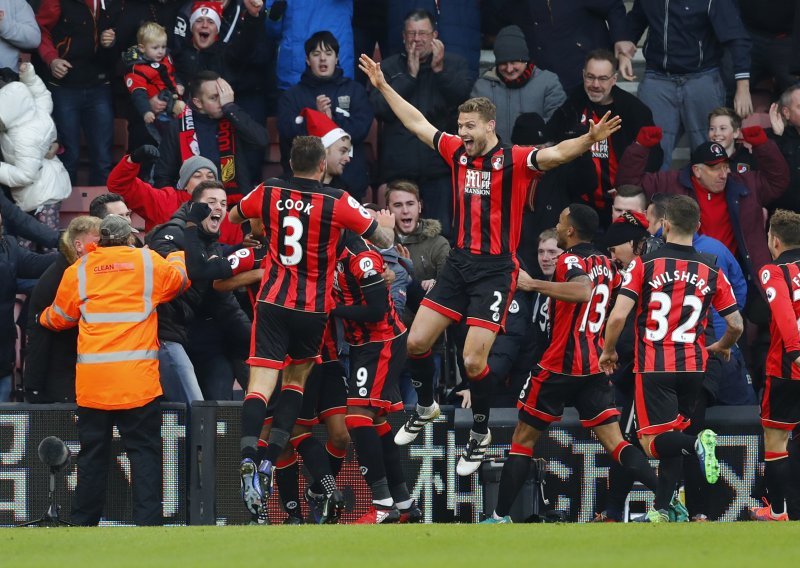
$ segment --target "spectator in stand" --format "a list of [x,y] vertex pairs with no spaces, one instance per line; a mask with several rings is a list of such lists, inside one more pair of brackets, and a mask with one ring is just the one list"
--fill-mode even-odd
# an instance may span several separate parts
[[117,52],[113,48],[116,36],[113,27],[114,14],[110,13],[104,2],[60,0],[42,0],[36,13],[36,19],[42,34],[38,55],[43,64],[39,71],[45,79],[52,94],[54,106],[53,117],[58,130],[58,138],[64,150],[60,157],[74,186],[76,182],[82,132],[89,149],[89,185],[104,186],[112,165],[112,153],[114,118],[110,81]]
[[255,147],[263,152],[269,142],[265,125],[256,123],[246,112],[234,102],[234,91],[230,84],[213,71],[202,71],[193,78],[189,89],[191,100],[178,121],[172,121],[159,146],[159,159],[156,163],[154,181],[156,187],[172,186],[180,177],[181,164],[193,156],[203,156],[215,164],[228,193],[228,199],[233,205],[254,187],[261,176],[261,171],[249,171],[242,155],[247,149]]
[[97,196],[91,201],[89,209],[89,215],[101,219],[101,220],[110,214],[114,214],[126,218],[130,223],[132,211],[128,207],[123,197],[118,194],[109,192]]
[[[395,215],[395,242],[407,251],[412,264],[412,274],[413,284],[409,287],[405,312],[401,314],[404,322],[408,325],[412,322],[424,294],[431,289],[450,251],[450,244],[441,234],[441,224],[438,220],[421,217],[422,205],[418,185],[406,180],[395,180],[388,183],[385,192],[385,201],[389,211]],[[417,400],[416,392],[412,385],[409,371],[405,369],[399,381],[403,399],[406,404],[416,404]],[[441,354],[444,344],[441,338],[434,347],[437,366],[441,364]]]
[[633,185],[623,185],[618,188],[615,193],[611,213],[611,219],[612,223],[620,217],[626,212],[634,212],[644,214],[647,212],[648,201],[643,189],[639,186]]
[[434,27],[438,32],[440,40],[447,46],[450,53],[458,55],[467,63],[468,77],[471,85],[478,77],[479,73],[481,42],[481,18],[480,3],[473,0],[448,0],[444,3],[440,0],[389,0],[387,11],[388,45],[387,51],[382,53],[384,58],[401,53],[408,47],[404,35],[406,19],[411,12],[424,10],[433,15]]
[[[298,83],[282,94],[278,104],[278,127],[284,172],[289,173],[288,155],[292,140],[299,135],[316,134],[307,130],[308,122],[301,119],[301,111],[306,108],[315,109],[334,123],[350,136],[352,148],[352,159],[345,172],[340,174],[344,189],[359,201],[364,197],[370,180],[363,144],[373,123],[374,116],[365,88],[352,79],[345,76],[342,69],[338,65],[339,43],[334,35],[327,31],[319,31],[310,36],[304,44],[307,66]],[[323,138],[323,146],[330,147]]]
[[62,332],[54,332],[41,326],[36,317],[53,302],[63,275],[67,268],[88,253],[92,245],[99,241],[100,218],[80,215],[70,222],[59,243],[59,253],[55,261],[42,275],[34,288],[28,309],[26,352],[23,379],[25,401],[31,403],[75,402],[75,367],[77,359],[77,349],[78,329],[72,329]]
[[[175,188],[169,187],[156,188],[138,178],[142,162],[159,159],[159,150],[153,146],[146,145],[138,148],[122,159],[111,172],[108,181],[109,192],[120,194],[131,209],[145,220],[145,232],[160,224],[166,223],[182,204],[191,200],[191,194],[200,182],[218,180],[217,166],[208,159],[201,156],[193,156],[184,161],[180,167],[178,180]],[[241,228],[223,220],[219,242],[229,245],[238,245],[242,240]]]
[[[597,49],[609,50],[615,54],[626,53],[633,57],[636,51],[625,15],[624,0],[574,0],[567,2],[552,2],[548,0],[527,0],[529,18],[520,17],[533,59],[539,67],[552,71],[558,75],[562,86],[568,94],[581,84],[581,73],[587,53]],[[519,10],[526,10],[521,6],[513,10],[516,18]]]
[[752,153],[740,142],[741,136],[742,119],[734,110],[726,107],[719,107],[708,114],[708,139],[713,142],[720,143],[728,155],[731,169],[741,174],[755,168],[755,160]]
[[[750,38],[741,21],[735,0],[719,0],[692,8],[680,2],[653,2],[636,0],[628,18],[634,40],[638,41],[647,29],[649,34],[644,49],[647,70],[638,90],[638,97],[652,110],[654,120],[663,130],[662,146],[664,153],[664,170],[671,164],[673,151],[683,131],[688,134],[690,147],[695,148],[707,139],[707,116],[712,110],[725,105],[725,89],[720,71],[723,49],[729,49],[735,66],[733,70],[736,86],[733,107],[743,119],[753,113],[750,91]],[[633,79],[631,61],[632,55],[622,54],[621,61],[623,79]]]
[[241,21],[236,23],[238,31],[227,43],[219,36],[222,25],[223,3],[211,0],[195,2],[192,6],[189,21],[190,35],[173,57],[177,74],[185,80],[192,81],[201,71],[213,71],[230,83],[235,83],[246,71],[252,48],[262,33],[264,19],[263,0],[243,0],[244,13]]
[[[617,183],[616,177],[619,160],[628,146],[634,142],[641,127],[654,125],[653,116],[649,108],[633,95],[617,86],[618,63],[612,52],[605,50],[594,50],[587,55],[583,70],[583,85],[572,92],[567,100],[555,113],[548,123],[546,129],[547,139],[557,142],[587,133],[589,120],[597,121],[607,112],[622,118],[622,127],[608,139],[595,144],[591,150],[591,168],[594,174],[594,189],[589,202],[599,213],[602,227],[608,225],[614,189]],[[662,154],[656,149],[650,153],[646,171],[656,171],[661,167]]]
[[[527,206],[523,215],[521,237],[517,256],[534,277],[540,277],[538,247],[540,235],[557,224],[561,212],[571,203],[589,202],[597,180],[590,153],[586,152],[572,162],[549,171],[530,188]],[[543,119],[535,113],[529,113],[521,116],[516,122],[512,136],[512,143],[522,145],[532,145],[538,148],[544,148],[552,145],[545,135],[546,127]]]
[[166,398],[171,401],[189,403],[196,400],[231,400],[235,373],[235,360],[243,361],[248,357],[250,322],[231,292],[217,292],[213,287],[213,280],[232,277],[232,270],[218,241],[222,219],[226,214],[227,197],[223,185],[218,181],[206,181],[197,185],[192,194],[192,201],[181,206],[169,222],[161,225],[149,234],[147,242],[152,249],[165,258],[177,251],[185,251],[188,277],[192,280],[191,288],[177,298],[159,307],[158,337],[160,342],[159,357],[161,372],[161,384]]
[[703,142],[692,151],[690,164],[680,170],[646,173],[645,168],[650,150],[659,143],[661,136],[660,127],[643,127],[635,144],[630,145],[621,159],[617,180],[621,184],[640,185],[651,199],[655,193],[685,195],[696,198],[700,206],[702,234],[713,237],[722,242],[736,256],[752,288],[758,280],[758,270],[770,260],[765,231],[763,207],[770,205],[784,193],[789,181],[788,167],[775,143],[769,140],[761,126],[742,128],[743,141],[753,146],[754,155],[760,165],[759,169],[743,173],[731,172],[727,154],[721,145],[715,142]]
[[16,72],[19,68],[19,59],[21,50],[30,51],[38,48],[41,40],[41,33],[36,22],[35,16],[30,4],[24,0],[0,0],[0,68],[7,68]]
[[280,41],[277,66],[278,90],[285,91],[296,85],[307,68],[304,45],[310,34],[323,30],[329,30],[339,43],[338,61],[345,77],[354,78],[355,64],[353,46],[353,28],[351,24],[353,13],[353,0],[267,0],[267,6],[270,16],[265,23],[268,36]]
[[[388,83],[425,116],[428,121],[441,130],[455,127],[457,106],[469,96],[471,84],[466,63],[460,56],[445,52],[445,46],[438,38],[432,14],[418,9],[407,16],[404,29],[405,51],[384,60],[381,67]],[[377,90],[371,90],[370,99],[377,117],[384,122],[381,149],[381,175],[383,180],[408,179],[416,183],[429,215],[440,221],[444,235],[449,236],[451,228],[452,190],[449,168],[436,151],[427,147],[412,133],[406,129]]]
[[[161,133],[167,129],[167,124],[174,118],[180,117],[186,105],[181,99],[184,93],[184,85],[177,79],[172,58],[167,52],[167,33],[163,27],[153,22],[147,22],[139,28],[137,35],[137,44],[129,48],[122,56],[126,66],[125,84],[130,94],[134,109],[138,112],[138,116],[132,115],[129,120],[134,121],[137,126],[129,125],[129,132],[140,134],[132,139],[134,147],[153,142],[160,143]],[[151,105],[151,98],[166,103],[164,111],[154,112]],[[150,135],[145,136],[143,130]]]
[[499,31],[494,45],[495,67],[485,72],[472,88],[471,97],[483,96],[492,100],[497,108],[496,131],[499,138],[507,143],[511,141],[514,124],[520,115],[528,113],[535,113],[548,120],[560,105],[567,99],[556,74],[540,69],[531,61],[524,35],[518,26],[508,26]]
[[0,214],[0,403],[9,401],[12,385],[12,376],[16,357],[15,353],[16,331],[14,319],[14,309],[17,291],[17,278],[39,278],[56,259],[56,253],[41,255],[31,252],[20,246],[15,238],[3,233],[3,218]]
[[14,200],[21,209],[34,214],[37,219],[54,229],[58,230],[60,202],[69,196],[72,190],[68,173],[56,155],[56,127],[50,115],[53,108],[52,96],[29,63],[23,63],[20,67],[20,80],[8,83],[0,82],[0,145],[3,155],[0,165],[0,183],[9,187]]
[[789,188],[784,195],[772,205],[776,208],[781,208],[800,213],[800,83],[788,88],[781,96],[779,102],[772,104],[769,111],[772,138],[778,145],[783,156],[788,164],[791,177]]
[[[218,50],[232,45],[238,55],[234,67],[230,69],[231,77],[225,77],[236,91],[239,105],[259,124],[266,124],[269,104],[274,109],[275,72],[274,63],[276,47],[275,42],[267,37],[260,15],[255,24],[248,10],[244,0],[222,0],[219,30]],[[177,16],[171,22],[174,26],[174,35],[171,44],[173,55],[186,48],[192,49],[192,28],[190,24],[195,0],[191,0],[181,6]],[[260,172],[264,158],[263,152],[255,148],[244,153],[250,170]]]
[[738,4],[741,11],[741,17],[752,41],[750,77],[751,83],[754,87],[766,79],[774,79],[774,95],[776,96],[798,81],[797,70],[792,69],[792,39],[794,32],[793,26],[796,15],[800,15],[797,0],[739,0]]

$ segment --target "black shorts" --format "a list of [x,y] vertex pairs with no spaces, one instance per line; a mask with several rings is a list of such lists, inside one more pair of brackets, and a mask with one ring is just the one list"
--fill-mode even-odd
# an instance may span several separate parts
[[693,413],[700,392],[703,387],[704,373],[675,372],[677,373],[635,373],[635,400],[636,416],[639,424],[638,435],[656,435],[673,430],[685,430],[690,424],[690,417]]
[[467,326],[478,326],[497,332],[504,328],[507,313],[515,291],[519,269],[518,261],[513,256],[484,256],[474,255],[458,249],[452,249],[433,287],[423,299],[421,304],[457,322],[465,318]]
[[393,339],[381,342],[374,342],[350,347],[350,376],[347,402],[348,406],[364,406],[377,409],[383,414],[402,410],[403,406],[399,386],[399,377],[405,367],[407,334],[403,334]]
[[800,422],[800,380],[781,378],[767,375],[761,406],[761,422],[764,427],[792,431]]
[[[302,426],[313,426],[333,415],[339,414],[346,415],[347,397],[347,379],[342,364],[338,361],[329,361],[315,366],[307,379],[303,395],[303,403],[296,424]],[[270,425],[281,389],[280,384],[275,390],[268,403],[265,423]]]
[[250,356],[247,362],[251,366],[271,368],[280,370],[289,364],[309,361],[320,362],[320,355],[328,314],[319,312],[305,312],[281,307],[274,304],[258,301],[255,308],[251,337]]
[[620,414],[615,404],[610,380],[603,374],[584,376],[572,376],[554,373],[537,367],[526,382],[519,397],[517,405],[520,410],[519,416],[521,421],[540,430],[544,430],[550,424],[561,420],[565,406],[573,406],[577,409],[582,427],[589,428],[617,421]]

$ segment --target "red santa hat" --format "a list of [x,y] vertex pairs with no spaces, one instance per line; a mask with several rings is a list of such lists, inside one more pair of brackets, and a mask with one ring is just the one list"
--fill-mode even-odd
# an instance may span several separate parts
[[326,149],[343,137],[350,137],[350,135],[326,115],[316,110],[304,107],[294,121],[299,125],[305,121],[308,135],[320,137],[323,145]]
[[223,10],[222,3],[215,1],[199,1],[193,3],[189,22],[190,29],[199,17],[205,17],[210,19],[216,24],[218,32],[219,32],[221,25],[221,18]]

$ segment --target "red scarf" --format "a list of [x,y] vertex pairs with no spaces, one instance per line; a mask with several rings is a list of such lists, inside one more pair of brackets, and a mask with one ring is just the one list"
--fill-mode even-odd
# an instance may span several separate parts
[[[241,192],[236,177],[235,154],[235,134],[232,124],[228,119],[224,117],[218,120],[217,138],[219,153],[220,177],[229,195],[229,205],[233,203],[230,199],[234,194],[240,197],[233,202],[238,202],[241,197]],[[197,140],[191,108],[187,105],[180,117],[179,143],[182,161],[200,154],[199,145]]]
[[535,66],[533,62],[529,62],[527,66],[520,76],[513,80],[507,80],[495,69],[496,74],[501,81],[503,82],[505,86],[511,89],[516,89],[524,87],[529,81],[532,76]]

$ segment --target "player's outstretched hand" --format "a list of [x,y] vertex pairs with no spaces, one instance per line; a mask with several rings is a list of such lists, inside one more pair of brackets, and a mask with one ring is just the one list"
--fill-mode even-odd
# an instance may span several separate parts
[[600,369],[607,375],[612,375],[617,366],[618,360],[618,355],[616,351],[609,353],[604,350],[600,357],[599,362]]
[[376,220],[379,226],[388,229],[394,230],[395,226],[395,215],[387,209],[380,210],[376,214]]
[[622,119],[618,116],[611,117],[611,112],[609,111],[596,123],[592,120],[589,121],[589,137],[595,142],[603,140],[607,138],[616,132],[621,128]]
[[359,59],[359,68],[369,79],[371,83],[376,89],[380,90],[382,86],[387,85],[385,78],[379,64],[374,61],[365,54],[362,54]]
[[716,342],[706,347],[708,353],[715,355],[724,361],[729,361],[731,354],[731,348],[722,348],[719,344],[719,342]]

